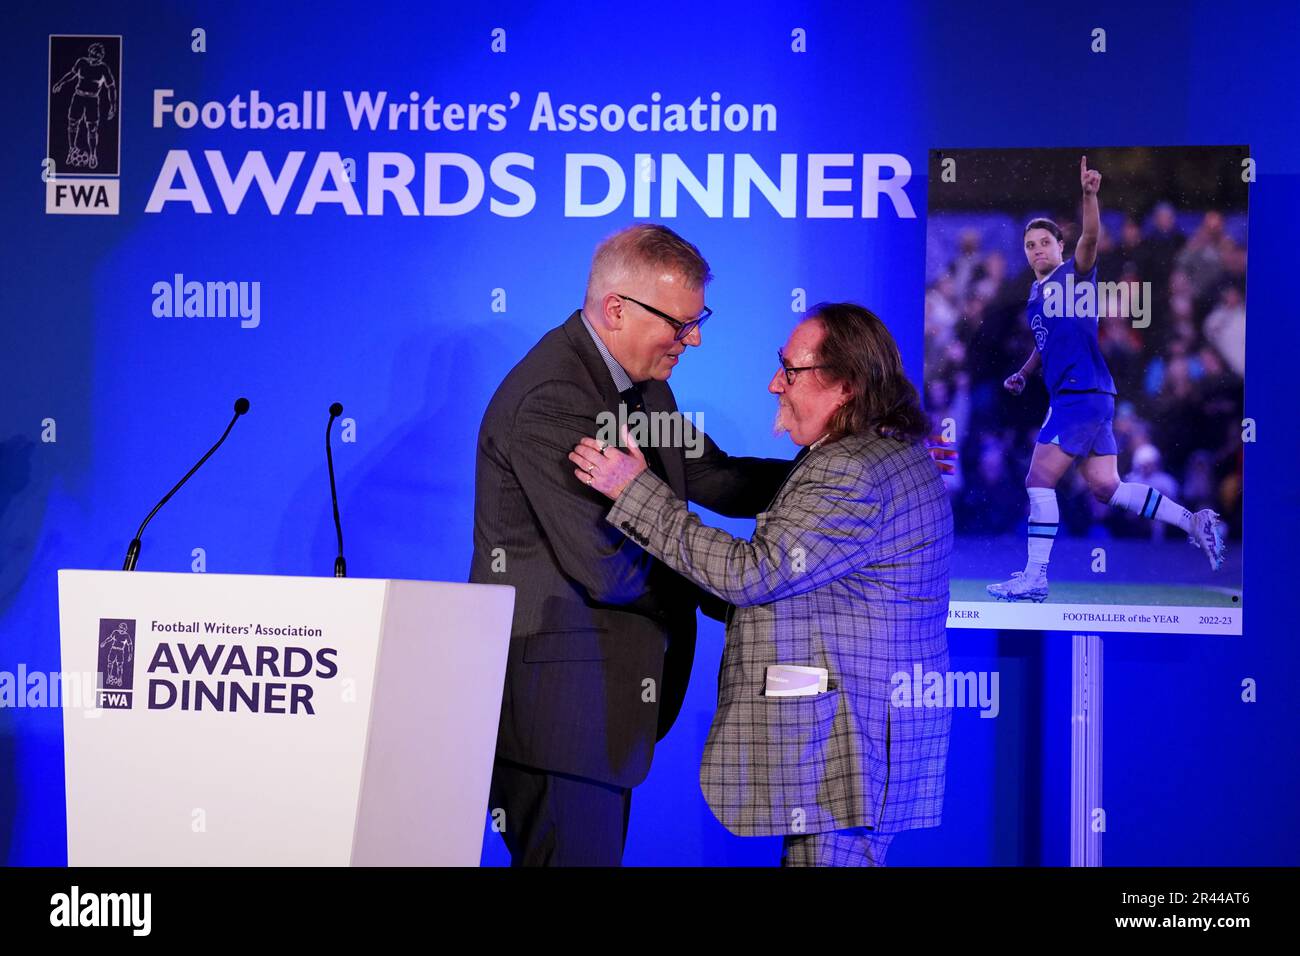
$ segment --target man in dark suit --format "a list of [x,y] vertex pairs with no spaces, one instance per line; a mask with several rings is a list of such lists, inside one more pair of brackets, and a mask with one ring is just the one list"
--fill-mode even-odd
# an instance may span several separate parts
[[[632,788],[646,777],[656,742],[670,729],[685,695],[693,655],[699,590],[605,522],[606,502],[599,492],[574,482],[567,455],[580,438],[597,433],[603,414],[677,414],[676,402],[667,381],[687,346],[700,346],[709,267],[696,248],[662,225],[632,225],[602,242],[594,256],[583,308],[546,334],[507,376],[489,403],[478,435],[472,582],[514,585],[516,600],[491,793],[491,808],[504,810],[504,838],[515,865],[616,865],[622,860]],[[646,449],[649,466],[678,495],[724,515],[753,517],[769,502],[792,467],[789,461],[729,457],[682,419],[679,445]]]

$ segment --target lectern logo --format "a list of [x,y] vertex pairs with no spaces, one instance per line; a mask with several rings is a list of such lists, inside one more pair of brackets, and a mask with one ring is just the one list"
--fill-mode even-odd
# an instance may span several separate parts
[[119,210],[120,139],[120,115],[122,36],[50,35],[49,72],[47,91],[47,147],[45,169],[47,214],[117,214]]
[[136,651],[136,621],[132,619],[100,619],[99,626],[97,668],[99,679],[96,695],[96,706],[102,709],[128,709],[132,706],[134,670]]

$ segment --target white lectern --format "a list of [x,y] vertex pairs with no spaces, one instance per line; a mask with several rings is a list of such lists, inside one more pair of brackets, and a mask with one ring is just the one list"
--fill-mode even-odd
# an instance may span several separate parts
[[515,595],[511,587],[395,580],[60,570],[59,588],[62,670],[92,681],[87,707],[64,706],[69,865],[478,865],[480,854]]

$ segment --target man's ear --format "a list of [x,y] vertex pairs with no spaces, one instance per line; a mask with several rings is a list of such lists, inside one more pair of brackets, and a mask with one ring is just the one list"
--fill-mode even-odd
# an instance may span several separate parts
[[607,327],[615,331],[621,330],[624,321],[623,316],[623,301],[617,294],[609,293],[602,298],[602,311]]

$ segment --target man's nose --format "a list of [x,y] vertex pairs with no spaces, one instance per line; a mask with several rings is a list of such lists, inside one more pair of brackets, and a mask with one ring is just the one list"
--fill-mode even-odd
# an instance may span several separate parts
[[773,394],[780,394],[784,392],[786,384],[783,370],[778,370],[773,376],[768,388],[769,392]]
[[702,338],[701,327],[697,324],[683,340],[686,345],[699,347],[702,343]]

